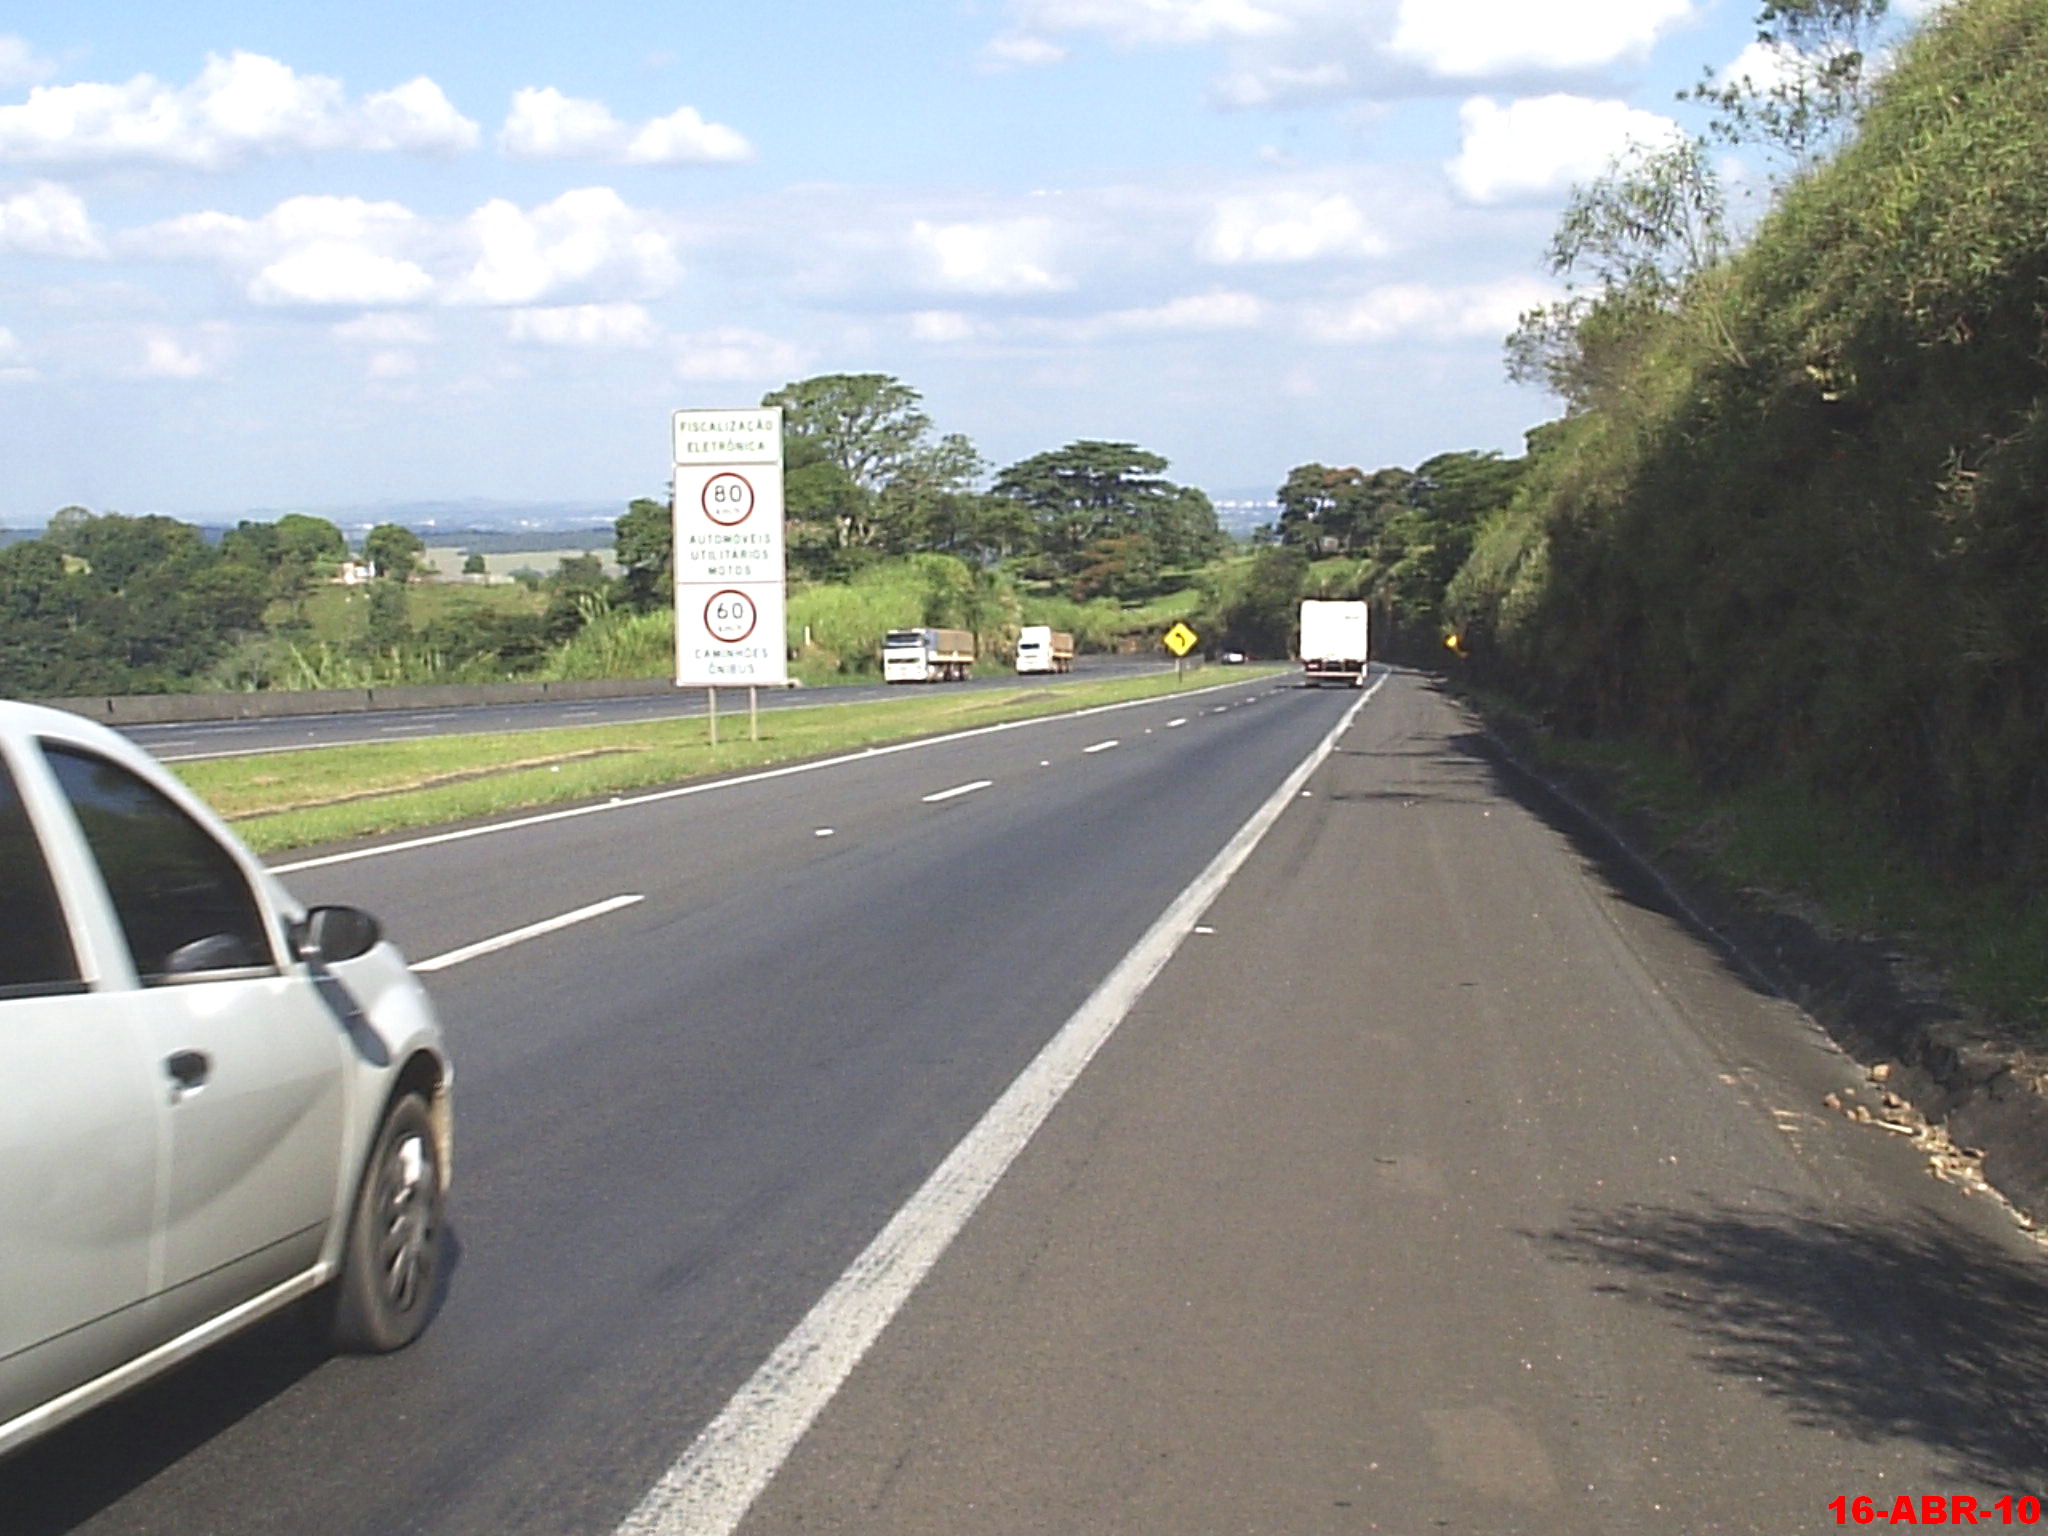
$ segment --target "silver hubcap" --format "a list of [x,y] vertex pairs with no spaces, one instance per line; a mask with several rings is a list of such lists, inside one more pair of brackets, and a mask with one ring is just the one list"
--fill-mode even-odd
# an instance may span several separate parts
[[379,1257],[386,1298],[395,1311],[409,1311],[420,1299],[431,1277],[434,1230],[434,1172],[430,1153],[422,1136],[408,1134],[393,1145],[383,1165]]

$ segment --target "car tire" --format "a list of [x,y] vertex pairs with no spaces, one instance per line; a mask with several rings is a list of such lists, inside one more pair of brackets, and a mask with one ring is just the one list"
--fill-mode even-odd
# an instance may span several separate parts
[[445,1235],[440,1155],[427,1105],[417,1094],[405,1094],[392,1104],[373,1143],[351,1212],[340,1273],[334,1287],[329,1341],[335,1349],[350,1352],[388,1352],[409,1345],[423,1330],[432,1311],[441,1274]]

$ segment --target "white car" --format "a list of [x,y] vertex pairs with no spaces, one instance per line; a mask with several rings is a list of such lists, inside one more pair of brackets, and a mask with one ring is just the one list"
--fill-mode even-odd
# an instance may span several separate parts
[[451,1069],[427,994],[369,915],[348,907],[302,908],[209,809],[145,753],[112,731],[52,708],[0,701],[0,1125],[0,1454],[103,1402],[251,1322],[305,1298],[337,1347],[389,1351],[416,1338],[433,1310],[444,1251],[444,1200],[451,1155]]

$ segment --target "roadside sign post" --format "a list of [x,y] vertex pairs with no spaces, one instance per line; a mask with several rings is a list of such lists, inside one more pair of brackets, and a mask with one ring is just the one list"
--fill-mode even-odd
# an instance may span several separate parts
[[1176,661],[1176,680],[1182,680],[1184,673],[1184,658],[1199,641],[1198,635],[1185,622],[1177,622],[1163,637],[1162,643],[1174,654]]
[[672,417],[676,686],[706,688],[712,746],[717,744],[716,688],[742,684],[749,689],[751,732],[758,741],[758,687],[788,685],[785,632],[786,588],[781,407],[751,407],[722,410],[677,410]]

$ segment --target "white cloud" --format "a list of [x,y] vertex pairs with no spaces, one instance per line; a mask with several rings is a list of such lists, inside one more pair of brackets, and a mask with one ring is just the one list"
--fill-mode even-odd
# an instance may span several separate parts
[[1269,306],[1256,295],[1242,292],[1214,291],[1185,296],[1155,307],[1115,311],[1103,317],[1102,324],[1108,329],[1120,331],[1203,333],[1254,328],[1265,320]]
[[1554,0],[1538,5],[1526,0],[1402,0],[1389,50],[1394,56],[1418,64],[1435,76],[1470,79],[1536,70],[1578,71],[1644,58],[1663,34],[1693,14],[1692,0]]
[[1249,0],[1019,0],[1011,6],[1025,37],[1041,37],[1050,33],[1077,31],[1101,33],[1120,46],[1200,44],[1224,39],[1264,37],[1290,29],[1289,11],[1299,6],[1299,0],[1271,0],[1264,4]]
[[1438,342],[1505,337],[1523,313],[1558,296],[1555,287],[1532,279],[1514,278],[1487,284],[1444,286],[1416,283],[1384,285],[1347,304],[1320,308],[1309,312],[1307,333],[1318,341],[1343,344],[1365,344],[1413,339]]
[[550,160],[579,159],[621,164],[662,165],[751,161],[755,153],[750,143],[733,128],[708,122],[688,105],[635,129],[620,121],[603,102],[568,97],[551,87],[515,91],[511,109],[497,139],[503,152],[520,158]]
[[1334,99],[1408,95],[1444,80],[1507,79],[1539,74],[1575,76],[1643,60],[1661,37],[1696,14],[1700,0],[1009,0],[1004,12],[1009,25],[984,47],[983,62],[992,66],[1053,62],[1065,54],[1061,39],[1090,33],[1121,47],[1215,46],[1225,59],[1211,92],[1217,105],[1235,109],[1281,107]]
[[165,327],[146,327],[135,334],[141,355],[121,370],[128,378],[190,380],[219,374],[231,351],[231,337],[225,325],[205,325],[181,333]]
[[344,342],[384,347],[426,345],[435,339],[434,327],[422,317],[414,313],[380,312],[365,315],[331,326],[331,333],[335,338]]
[[211,211],[185,216],[123,236],[122,249],[132,256],[214,260],[245,278],[245,294],[254,304],[370,307],[416,303],[428,298],[436,286],[433,277],[415,258],[415,248],[430,242],[426,223],[399,203],[326,196],[290,198],[257,220]]
[[1069,57],[1069,50],[1046,38],[1025,33],[1004,33],[990,40],[981,50],[980,63],[983,68],[992,71],[1045,66],[1062,62]]
[[427,221],[396,202],[322,196],[293,197],[255,220],[210,210],[123,234],[118,246],[132,258],[213,260],[241,279],[250,302],[266,305],[310,305],[376,308],[436,302],[524,307],[541,303],[564,289],[581,289],[593,300],[646,296],[670,287],[681,273],[672,240],[650,215],[634,210],[609,188],[586,187],[529,210],[495,199],[456,223]]
[[346,241],[330,240],[305,243],[259,271],[248,287],[248,297],[257,304],[366,307],[415,303],[427,297],[434,288],[434,279],[415,263],[377,253]]
[[1515,101],[1504,107],[1487,97],[1469,99],[1461,109],[1462,145],[1460,154],[1446,167],[1454,184],[1467,199],[1481,204],[1552,194],[1601,175],[1613,159],[1634,144],[1653,146],[1669,143],[1680,131],[1670,119],[1615,101],[1598,101],[1578,96],[1555,94]]
[[25,40],[13,35],[0,35],[0,88],[37,83],[48,78],[54,71],[54,65],[34,50]]
[[474,149],[480,141],[479,125],[459,114],[436,83],[422,76],[385,92],[373,94],[364,100],[360,113],[362,127],[359,148],[433,154],[457,154]]
[[629,302],[520,309],[508,312],[507,333],[511,340],[570,348],[608,350],[651,347],[659,338],[659,327],[644,306]]
[[747,328],[727,327],[678,337],[675,370],[680,379],[704,382],[738,382],[771,384],[802,376],[810,365],[809,353],[796,345]]
[[84,202],[75,192],[51,182],[36,182],[27,189],[0,200],[0,251],[29,255],[77,257],[98,257],[106,254],[105,247],[92,224]]
[[958,311],[934,311],[918,311],[910,316],[912,336],[918,341],[943,345],[972,341],[985,334],[985,327],[973,317]]
[[1055,271],[1053,258],[1060,239],[1054,222],[1040,217],[938,224],[918,219],[910,229],[910,242],[930,284],[943,290],[995,296],[1053,292],[1072,288],[1072,281]]
[[1349,195],[1297,189],[1227,198],[1218,203],[1211,222],[1198,243],[1199,253],[1207,260],[1221,264],[1294,263],[1326,259],[1352,259],[1385,255],[1390,247]]
[[1353,69],[1341,60],[1326,60],[1317,63],[1300,65],[1265,63],[1234,71],[1216,82],[1215,97],[1225,107],[1247,109],[1295,104],[1350,94],[1354,81]]
[[417,355],[409,351],[393,349],[376,351],[368,360],[365,371],[367,377],[380,381],[396,381],[410,379],[418,374],[420,365]]
[[627,163],[643,165],[665,165],[710,163],[735,163],[753,160],[756,151],[736,129],[706,121],[694,108],[683,106],[666,117],[654,119],[638,130],[624,150]]
[[528,212],[501,198],[479,208],[466,220],[465,235],[478,254],[452,295],[457,301],[509,306],[530,306],[564,288],[599,284],[639,296],[667,290],[681,275],[673,241],[646,215],[631,208],[611,188],[574,189]]
[[338,80],[299,74],[279,60],[238,51],[226,57],[210,56],[199,77],[186,87],[171,87],[142,74],[123,84],[88,83],[34,88],[25,103],[0,106],[0,160],[56,164],[146,160],[213,170],[261,153],[325,150],[460,151],[476,143],[477,127],[455,112],[437,86],[423,77],[352,106]]

